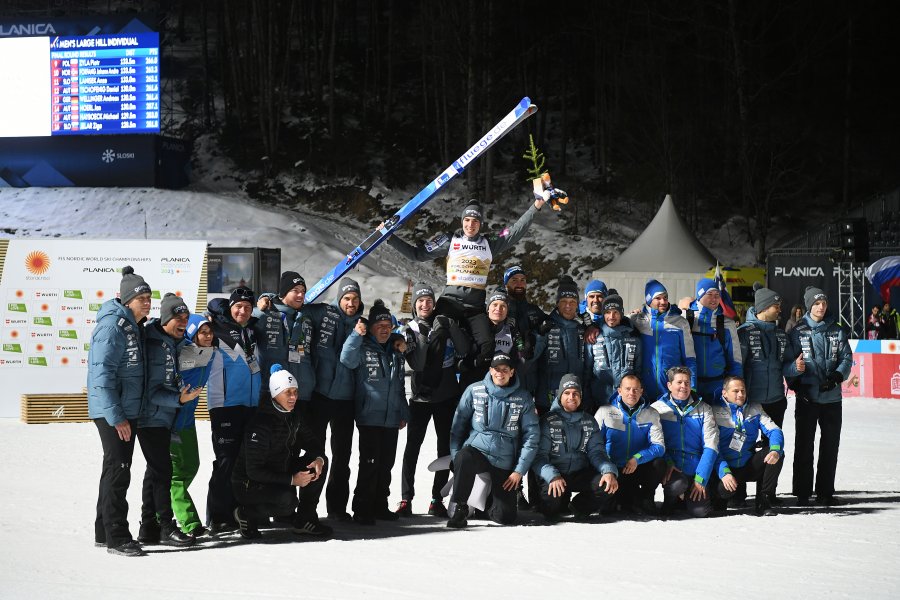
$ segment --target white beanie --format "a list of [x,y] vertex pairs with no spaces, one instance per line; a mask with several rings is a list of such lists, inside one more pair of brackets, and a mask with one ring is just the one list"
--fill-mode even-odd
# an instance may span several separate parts
[[298,386],[296,379],[291,373],[283,369],[280,364],[274,364],[271,368],[270,373],[269,388],[272,399],[285,390],[292,388],[296,389]]

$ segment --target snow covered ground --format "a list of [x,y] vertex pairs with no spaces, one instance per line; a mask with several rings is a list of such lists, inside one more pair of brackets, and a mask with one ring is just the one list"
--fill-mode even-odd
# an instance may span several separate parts
[[[266,530],[262,541],[248,544],[235,535],[181,552],[149,546],[150,556],[138,559],[119,558],[93,546],[93,522],[102,451],[93,424],[25,425],[12,419],[0,419],[0,486],[0,598],[172,598],[269,598],[274,597],[335,598],[580,598],[620,596],[630,598],[898,598],[900,591],[900,486],[897,457],[900,453],[900,403],[887,400],[852,399],[845,401],[843,433],[837,479],[837,492],[851,503],[834,509],[785,507],[778,516],[763,518],[740,514],[704,520],[597,519],[588,523],[566,522],[548,527],[532,511],[521,513],[519,526],[501,527],[475,520],[465,531],[446,530],[444,521],[425,516],[365,528],[352,524],[336,525],[334,539],[312,541],[283,530]],[[202,512],[212,456],[207,423],[200,424],[202,470],[191,488]],[[131,531],[136,534],[144,460],[136,450],[129,496]],[[418,471],[418,488],[427,493],[431,482],[425,467],[433,456],[434,436],[428,433]],[[790,410],[787,416],[788,459],[781,477],[781,496],[790,491],[793,424]],[[401,432],[390,502],[399,500],[399,467],[406,433]],[[428,498],[421,494],[414,502],[414,512],[425,513]]]

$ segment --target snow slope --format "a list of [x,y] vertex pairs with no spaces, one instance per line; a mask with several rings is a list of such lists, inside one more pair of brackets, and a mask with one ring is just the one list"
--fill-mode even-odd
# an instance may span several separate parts
[[[304,540],[286,531],[266,530],[262,542],[249,544],[235,535],[181,552],[150,547],[151,555],[138,559],[115,557],[93,546],[93,523],[101,455],[99,440],[92,424],[25,425],[9,419],[0,419],[0,483],[0,596],[4,598],[270,598],[274,597],[333,598],[622,598],[897,598],[900,593],[900,488],[896,457],[900,454],[900,403],[887,400],[856,399],[846,400],[837,486],[840,495],[851,500],[849,505],[829,510],[788,507],[769,519],[740,514],[702,520],[603,520],[547,526],[531,511],[520,513],[520,526],[501,527],[475,520],[465,531],[447,530],[443,521],[426,516],[365,528],[351,524],[337,525],[334,540]],[[200,423],[201,470],[191,489],[202,512],[212,456],[207,422]],[[129,495],[131,531],[136,534],[144,460],[136,450]],[[431,482],[424,466],[432,459],[435,437],[430,431],[423,447],[417,479],[419,491],[428,491]],[[790,491],[793,424],[791,411],[787,412],[788,461],[781,476],[781,496]],[[399,467],[406,436],[402,431],[390,502],[399,500]],[[428,498],[420,495],[414,502],[414,512],[425,513]]]

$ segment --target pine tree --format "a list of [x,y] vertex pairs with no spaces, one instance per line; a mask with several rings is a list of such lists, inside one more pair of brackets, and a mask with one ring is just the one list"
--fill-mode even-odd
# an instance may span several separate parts
[[533,140],[533,135],[529,134],[529,148],[522,157],[531,163],[531,167],[526,170],[529,176],[526,181],[529,182],[540,177],[547,172],[544,168],[545,162],[544,154],[538,149]]

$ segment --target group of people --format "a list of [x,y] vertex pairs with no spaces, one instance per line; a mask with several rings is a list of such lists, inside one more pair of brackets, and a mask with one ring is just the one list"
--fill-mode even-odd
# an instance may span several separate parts
[[[449,467],[435,470],[427,512],[457,529],[479,514],[504,525],[516,522],[518,509],[529,506],[553,522],[566,514],[658,513],[654,492],[663,485],[663,512],[704,516],[745,499],[747,481],[757,481],[755,513],[772,514],[784,450],[785,379],[797,395],[793,493],[801,504],[835,505],[834,481],[841,422],[840,382],[848,376],[852,360],[845,334],[830,313],[824,292],[810,287],[804,299],[807,312],[789,335],[776,326],[783,299],[774,291],[760,287],[741,327],[722,315],[718,289],[710,278],[698,282],[695,302],[685,311],[669,304],[667,289],[657,280],[648,281],[642,309],[629,314],[621,297],[598,279],[587,283],[583,295],[572,277],[560,277],[554,309],[548,314],[527,299],[527,273],[518,265],[505,269],[502,286],[488,293],[488,275],[494,257],[520,240],[545,201],[538,198],[513,226],[499,234],[482,234],[483,210],[474,200],[463,209],[461,229],[411,245],[392,235],[388,243],[415,261],[447,257],[447,283],[439,297],[426,282],[414,286],[411,320],[397,331],[390,310],[377,299],[366,312],[359,283],[346,276],[339,282],[333,303],[305,303],[306,281],[296,271],[283,272],[276,291],[258,296],[244,286],[210,303],[204,315],[192,314],[177,295],[165,294],[158,319],[148,320],[151,287],[129,267],[124,268],[119,297],[101,306],[91,344],[88,380],[89,413],[99,431],[104,453],[94,539],[114,554],[140,556],[143,544],[192,545],[199,536],[237,530],[247,539],[260,537],[259,526],[274,518],[301,535],[327,536],[333,531],[317,517],[323,490],[328,518],[368,526],[412,515],[418,458],[430,421],[437,436],[437,458],[449,457]],[[201,388],[206,387],[215,459],[202,519],[187,489],[200,467],[194,412]],[[125,499],[135,438],[147,460],[138,539],[130,537]],[[407,428],[399,506],[392,510],[388,501],[399,431]],[[358,433],[359,466],[351,504],[350,483],[354,426]],[[821,431],[818,473],[813,486],[813,447],[817,424]],[[405,376],[409,370],[411,394],[407,399]]]
[[871,310],[866,322],[866,338],[872,340],[881,340],[898,339],[900,336],[900,312],[893,308],[889,302],[884,302],[882,306],[874,305]]

